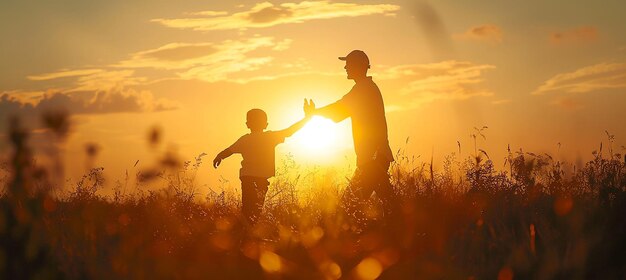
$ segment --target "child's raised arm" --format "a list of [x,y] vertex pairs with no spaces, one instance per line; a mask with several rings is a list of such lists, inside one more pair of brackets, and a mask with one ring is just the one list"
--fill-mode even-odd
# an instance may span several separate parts
[[301,120],[295,123],[289,127],[285,129],[278,131],[278,133],[280,133],[282,137],[289,137],[299,130],[310,120],[311,116],[306,116]]

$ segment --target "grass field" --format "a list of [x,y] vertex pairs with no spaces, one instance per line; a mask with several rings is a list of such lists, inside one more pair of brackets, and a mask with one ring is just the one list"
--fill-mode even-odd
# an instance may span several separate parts
[[[606,149],[594,151],[594,159],[580,167],[554,160],[549,156],[510,150],[504,168],[495,168],[485,152],[475,149],[475,155],[467,159],[447,158],[441,171],[432,170],[431,163],[423,163],[399,153],[390,171],[394,189],[400,200],[401,212],[391,217],[382,217],[381,202],[374,197],[360,205],[359,211],[347,213],[345,206],[350,197],[345,191],[348,180],[325,176],[324,171],[310,170],[293,177],[288,160],[270,187],[262,219],[254,226],[246,225],[240,215],[239,193],[215,190],[205,197],[198,197],[193,175],[202,165],[201,155],[193,161],[179,164],[174,160],[164,160],[157,168],[137,173],[137,191],[127,191],[120,182],[113,197],[98,195],[103,183],[102,168],[94,168],[66,195],[52,195],[51,170],[35,165],[25,141],[29,134],[14,127],[10,135],[13,147],[12,161],[3,165],[0,225],[0,279],[86,278],[91,279],[256,279],[260,278],[297,279],[625,279],[626,272],[626,157],[613,152],[611,136]],[[141,183],[161,186],[159,191],[141,191]]]

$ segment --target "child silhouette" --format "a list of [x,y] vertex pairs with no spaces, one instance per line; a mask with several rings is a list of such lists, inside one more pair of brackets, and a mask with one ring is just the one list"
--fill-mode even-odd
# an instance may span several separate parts
[[304,126],[310,117],[306,117],[287,128],[283,130],[275,131],[265,131],[268,125],[266,113],[260,109],[252,109],[247,112],[246,123],[251,132],[241,137],[233,144],[218,154],[213,161],[214,169],[220,165],[221,161],[235,153],[241,154],[243,158],[241,162],[240,176],[242,192],[242,211],[243,215],[250,224],[254,224],[259,217],[261,213],[269,183],[268,179],[275,175],[275,147]]

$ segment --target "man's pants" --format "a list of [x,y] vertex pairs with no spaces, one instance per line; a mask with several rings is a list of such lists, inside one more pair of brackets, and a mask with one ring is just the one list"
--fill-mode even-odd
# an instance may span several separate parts
[[265,198],[266,193],[268,190],[269,182],[266,178],[256,177],[244,176],[240,177],[242,188],[242,212],[244,216],[249,223],[253,224],[257,221],[261,214]]
[[374,160],[361,166],[358,166],[352,178],[349,188],[349,192],[351,193],[362,203],[369,199],[373,192],[376,192],[377,196],[383,201],[383,208],[385,216],[391,215],[394,212],[399,208],[389,177],[388,171],[390,164],[389,160],[382,159],[384,160]]

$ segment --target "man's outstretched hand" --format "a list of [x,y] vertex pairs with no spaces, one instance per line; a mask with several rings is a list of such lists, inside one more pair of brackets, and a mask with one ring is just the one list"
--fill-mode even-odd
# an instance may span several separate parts
[[315,110],[315,103],[310,99],[307,101],[306,97],[304,100],[303,110],[305,114],[306,117],[311,116]]

